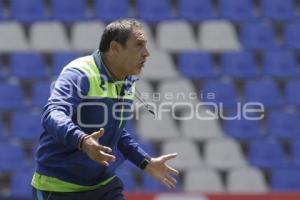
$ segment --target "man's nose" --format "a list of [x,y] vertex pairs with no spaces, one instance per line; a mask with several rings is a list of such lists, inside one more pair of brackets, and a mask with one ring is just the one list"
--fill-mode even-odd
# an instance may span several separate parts
[[150,56],[150,54],[147,48],[145,47],[143,52],[143,56],[146,57]]

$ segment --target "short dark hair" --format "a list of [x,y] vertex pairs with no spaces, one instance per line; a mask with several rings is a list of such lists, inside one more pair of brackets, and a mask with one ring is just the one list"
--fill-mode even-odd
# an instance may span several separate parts
[[123,19],[117,20],[112,22],[106,26],[104,32],[103,32],[99,47],[99,51],[104,53],[105,52],[109,50],[110,45],[111,41],[115,41],[119,43],[124,47],[132,31],[133,27],[142,27],[142,25],[138,20],[130,18],[127,19]]

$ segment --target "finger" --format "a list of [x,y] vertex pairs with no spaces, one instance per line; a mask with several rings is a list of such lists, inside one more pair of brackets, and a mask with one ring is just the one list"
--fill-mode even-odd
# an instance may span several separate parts
[[104,133],[104,129],[102,128],[100,128],[100,130],[96,132],[93,133],[92,136],[97,142],[101,136],[102,137]]
[[98,149],[107,153],[111,153],[112,151],[112,149],[110,147],[99,145],[101,147]]
[[163,161],[164,162],[165,162],[176,157],[177,155],[177,153],[171,153],[173,154],[168,154],[161,156],[161,158]]
[[172,184],[173,185],[175,186],[177,184],[177,180],[171,176],[169,175],[166,176],[166,177]]
[[161,183],[167,187],[167,188],[172,189],[173,187],[172,183],[166,178],[163,178],[161,182]]
[[100,153],[103,161],[104,160],[110,162],[114,162],[116,158],[114,155],[108,154],[102,151],[100,151]]
[[109,163],[106,161],[101,161],[100,163],[106,166],[109,166]]
[[179,171],[167,165],[167,169],[168,173],[172,174],[173,175],[178,176],[179,175]]

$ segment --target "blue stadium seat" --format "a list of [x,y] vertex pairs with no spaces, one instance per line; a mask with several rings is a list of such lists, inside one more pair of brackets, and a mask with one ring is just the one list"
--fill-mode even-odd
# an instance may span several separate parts
[[[227,135],[236,139],[241,140],[253,140],[258,139],[263,137],[263,134],[261,128],[260,130],[260,126],[259,121],[255,120],[248,120],[244,118],[240,119],[228,120],[225,120],[223,121],[224,125],[224,130],[226,134]],[[226,114],[226,116],[235,116],[236,114],[237,113],[233,114],[229,114],[231,115]]]
[[288,104],[296,106],[300,106],[300,80],[289,80],[286,82],[285,91],[285,95]]
[[284,150],[282,146],[279,142],[272,140],[256,140],[258,141],[254,141],[250,142],[248,152],[248,159],[250,164],[254,166],[267,169],[274,168],[284,167],[288,166],[288,162]]
[[47,101],[50,96],[50,92],[51,84],[53,83],[46,81],[42,81],[44,82],[36,82],[33,87],[32,92],[32,105],[37,107],[41,108],[46,105]]
[[15,112],[12,117],[11,122],[11,132],[12,136],[22,140],[30,140],[37,141],[39,137],[42,132],[41,117],[41,115],[28,112]]
[[99,19],[103,21],[112,21],[120,18],[124,18],[129,17],[129,9],[128,0],[108,0],[110,1],[104,0],[95,0],[95,16]]
[[71,52],[56,52],[55,54],[54,52],[52,59],[53,71],[53,75],[58,75],[61,71],[65,65],[66,65],[73,60],[79,57],[79,53]]
[[45,2],[44,0],[21,0],[23,1],[16,0],[12,0],[11,3],[11,12],[12,18],[20,22],[27,23],[32,23],[36,21],[46,20],[50,18],[47,15],[46,9]]
[[88,19],[86,11],[86,1],[84,0],[62,0],[64,1],[58,0],[52,0],[52,10],[54,19],[64,22],[69,23],[80,21]]
[[35,53],[27,53],[23,52],[21,53],[15,53],[11,54],[10,63],[10,75],[22,79],[44,79],[48,77],[48,74],[46,70],[46,64],[42,56],[42,55]]
[[291,168],[287,168],[285,169],[276,169],[272,171],[272,173],[271,177],[270,184],[271,191],[285,191],[283,192],[293,191],[295,192],[300,190],[300,173],[299,169]]
[[15,145],[8,143],[1,142],[0,145],[0,171],[12,171],[12,172],[16,170],[21,169],[26,167],[25,156],[23,151],[21,147],[17,145]]
[[282,139],[300,139],[300,116],[295,113],[286,112],[282,111],[272,111],[274,112],[270,112],[267,118],[267,124],[266,122],[268,132],[270,133],[270,136]]
[[263,17],[265,17],[274,20],[290,20],[295,17],[296,17],[296,5],[295,0],[283,0],[285,1],[279,0],[261,0],[261,8]]
[[22,90],[18,84],[12,84],[4,82],[0,84],[0,94],[1,92],[0,99],[0,111],[14,111],[12,110],[22,109],[26,107],[24,100],[23,94]]
[[156,23],[163,20],[167,20],[172,18],[171,0],[170,2],[170,0],[156,1],[158,0],[152,1],[154,0],[137,0],[137,17],[140,19],[150,23]]
[[253,1],[251,0],[242,0],[244,1],[236,0],[220,0],[219,2],[219,6],[220,14],[221,18],[223,18],[227,20],[239,21],[243,21],[247,20],[252,19],[254,18],[254,14]]
[[194,79],[209,78],[215,77],[217,74],[215,70],[214,69],[214,65],[213,60],[210,54],[205,52],[187,52],[179,54],[178,61],[178,67],[181,74],[186,77],[190,79]]
[[254,78],[258,77],[260,73],[259,72],[253,54],[247,51],[233,51],[231,52],[226,52],[222,55],[221,60],[221,65],[223,69],[224,74],[237,79],[247,79]]
[[290,148],[291,146],[290,152],[292,164],[297,167],[300,167],[300,152],[299,154],[300,150],[300,140],[295,140],[292,142]]
[[214,12],[212,0],[201,0],[203,1],[195,0],[179,0],[178,3],[178,13],[179,17],[192,22],[198,22],[203,20],[212,19],[216,17]]
[[128,166],[124,164],[124,165],[117,169],[116,172],[117,177],[119,177],[122,181],[124,186],[124,190],[127,191],[135,191],[137,189],[137,185],[132,170],[129,170],[131,169],[125,166]]
[[271,25],[268,23],[260,21],[253,21],[251,22],[247,22],[242,25],[241,30],[241,41],[244,47],[250,49],[259,50],[272,49],[276,48],[275,38],[274,31]]
[[265,52],[263,57],[262,62],[264,69],[264,74],[272,76],[276,78],[280,78],[284,79],[294,77],[300,77],[300,69],[298,69],[297,62],[295,56],[292,51],[284,50],[274,50]]
[[[233,84],[229,83],[225,83],[218,81],[209,81],[205,82],[202,88],[203,98],[198,97],[204,102],[210,102],[215,103],[219,106],[221,104],[226,108],[232,108],[236,107],[237,103],[237,97],[236,90]],[[209,95],[209,93],[215,95],[213,99],[211,95]]]
[[13,197],[31,197],[32,195],[32,191],[31,182],[33,174],[33,169],[29,168],[25,168],[27,169],[19,170],[15,171],[12,175],[10,183],[10,189],[12,198]]
[[249,81],[245,83],[244,92],[244,102],[258,102],[263,104],[266,108],[277,107],[282,106],[284,102],[284,100],[280,93],[279,89],[275,82],[271,80],[259,80],[255,81]]
[[285,25],[284,32],[284,47],[289,49],[296,50],[300,50],[300,21],[298,20],[296,21],[287,22]]

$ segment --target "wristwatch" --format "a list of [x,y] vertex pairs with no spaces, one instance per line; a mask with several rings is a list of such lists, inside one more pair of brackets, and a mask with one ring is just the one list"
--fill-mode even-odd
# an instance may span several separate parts
[[150,162],[151,158],[151,157],[145,157],[145,158],[140,164],[139,166],[143,171]]

